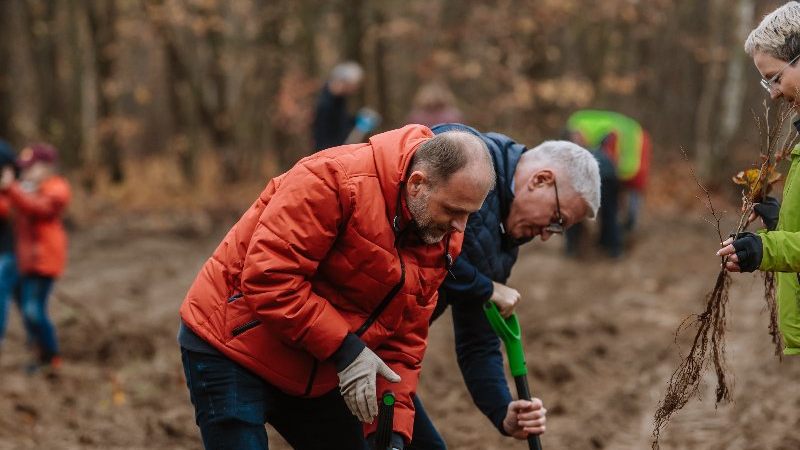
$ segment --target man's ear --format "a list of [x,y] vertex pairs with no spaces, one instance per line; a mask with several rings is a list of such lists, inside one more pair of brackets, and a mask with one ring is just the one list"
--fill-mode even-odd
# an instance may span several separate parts
[[527,183],[527,187],[532,190],[533,188],[546,186],[553,183],[555,176],[552,170],[548,169],[541,169],[532,173]]
[[408,194],[413,197],[416,197],[422,189],[423,186],[429,182],[427,175],[423,171],[416,170],[410,174],[406,183],[406,189]]

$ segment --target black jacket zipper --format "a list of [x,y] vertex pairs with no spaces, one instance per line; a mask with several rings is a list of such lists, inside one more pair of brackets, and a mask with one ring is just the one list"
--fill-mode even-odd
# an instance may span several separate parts
[[361,336],[371,325],[385,309],[403,286],[405,281],[405,266],[398,247],[398,257],[400,262],[401,272],[401,276],[399,281],[381,302],[378,306],[370,315],[367,319],[355,333],[356,335]]

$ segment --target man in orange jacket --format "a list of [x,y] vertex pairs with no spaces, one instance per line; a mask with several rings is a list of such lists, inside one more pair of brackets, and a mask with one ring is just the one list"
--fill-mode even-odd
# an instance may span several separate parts
[[20,302],[26,329],[32,334],[38,351],[38,361],[30,366],[29,370],[36,370],[43,365],[57,370],[61,363],[55,330],[47,314],[47,301],[54,282],[63,272],[66,264],[67,236],[60,219],[70,199],[70,189],[67,181],[55,173],[58,156],[55,147],[42,143],[32,143],[23,149],[18,159],[18,165],[21,170],[20,182],[15,181],[15,173],[12,167],[5,167],[0,175],[0,191],[8,200],[14,212],[14,232],[16,236],[16,249],[17,263],[20,274]]
[[411,125],[371,137],[368,143],[334,147],[301,160],[292,169],[270,181],[265,190],[231,230],[201,270],[181,306],[181,327],[179,339],[187,382],[205,449],[267,449],[265,422],[271,423],[295,449],[360,449],[376,428],[377,396],[389,389],[396,395],[393,444],[398,449],[410,441],[414,417],[413,401],[438,288],[460,250],[469,213],[477,211],[494,184],[494,168],[483,141],[468,133],[450,132],[436,136],[425,126]]

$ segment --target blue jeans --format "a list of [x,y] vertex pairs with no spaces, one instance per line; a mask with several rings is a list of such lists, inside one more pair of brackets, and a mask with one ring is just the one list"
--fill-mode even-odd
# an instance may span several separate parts
[[[0,344],[5,334],[7,321],[8,309],[9,300],[14,293],[18,283],[19,276],[16,264],[16,259],[13,252],[8,252],[4,253],[0,253]],[[19,304],[19,296],[15,297]]]
[[284,393],[253,373],[220,354],[216,355],[196,352],[181,348],[181,356],[191,401],[195,408],[196,422],[200,429],[205,450],[268,450],[268,439],[264,424],[268,421],[295,450],[338,450],[342,449],[366,450],[366,442],[363,436],[363,425],[348,410],[341,395],[336,389],[318,398],[295,397]]
[[47,314],[47,304],[54,282],[54,278],[35,274],[22,274],[20,282],[20,296],[23,319],[26,328],[31,334],[40,354],[40,361],[49,362],[54,356],[58,355],[58,346],[54,327]]
[[408,450],[446,450],[446,444],[433,424],[423,406],[419,396],[414,396],[415,417],[413,429],[412,442],[405,448]]

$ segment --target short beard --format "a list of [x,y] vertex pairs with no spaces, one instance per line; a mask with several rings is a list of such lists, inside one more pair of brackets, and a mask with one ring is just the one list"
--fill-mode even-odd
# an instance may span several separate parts
[[408,199],[408,207],[412,217],[417,233],[426,244],[436,244],[442,241],[446,234],[433,224],[432,218],[426,209],[430,195],[430,191],[421,194],[415,199]]

